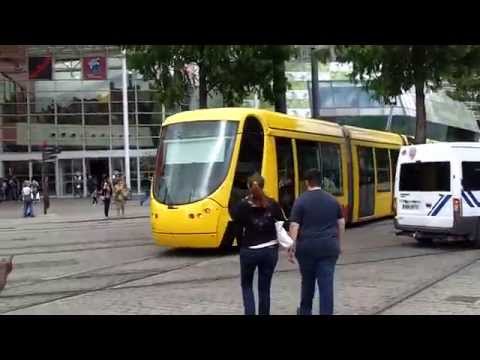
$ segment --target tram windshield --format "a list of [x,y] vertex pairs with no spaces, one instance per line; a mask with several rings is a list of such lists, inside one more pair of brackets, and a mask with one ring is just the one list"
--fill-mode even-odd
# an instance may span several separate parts
[[157,159],[154,192],[156,199],[164,204],[173,205],[185,204],[197,201],[206,197],[215,191],[225,179],[230,165],[237,127],[237,123],[232,121],[199,121],[174,124],[163,127]]

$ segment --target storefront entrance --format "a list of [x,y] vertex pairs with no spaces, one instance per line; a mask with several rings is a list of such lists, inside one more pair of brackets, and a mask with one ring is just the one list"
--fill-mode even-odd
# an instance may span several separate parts
[[87,176],[91,176],[96,181],[97,187],[100,187],[103,179],[109,174],[108,158],[97,158],[95,159],[86,159],[86,165],[87,169],[86,170]]

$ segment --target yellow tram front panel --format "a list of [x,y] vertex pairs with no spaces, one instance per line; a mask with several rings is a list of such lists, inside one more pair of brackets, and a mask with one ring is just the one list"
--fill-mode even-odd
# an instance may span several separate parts
[[204,199],[184,204],[175,204],[169,205],[162,203],[152,195],[151,205],[151,219],[152,235],[156,244],[171,247],[208,248],[215,248],[220,246],[225,231],[230,218],[228,207],[232,185],[240,147],[241,135],[245,109],[239,112],[233,112],[220,109],[213,109],[198,112],[194,111],[186,112],[172,116],[165,122],[164,126],[186,122],[219,121],[225,120],[237,123],[237,128],[229,166],[225,176],[219,187]]

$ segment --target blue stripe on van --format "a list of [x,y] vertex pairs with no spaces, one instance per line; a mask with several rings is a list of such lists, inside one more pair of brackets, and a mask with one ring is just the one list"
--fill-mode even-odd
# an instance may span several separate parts
[[440,197],[429,212],[428,212],[427,216],[430,216],[433,211],[434,211],[436,207],[440,202],[443,198],[445,196],[441,194],[439,195]]
[[432,216],[436,216],[448,201],[452,196],[453,195],[446,195],[443,199],[441,203],[439,204],[435,210],[431,215]]
[[480,204],[471,191],[467,191],[467,192],[471,199],[475,204],[478,207],[480,207]]
[[464,191],[462,191],[462,196],[463,198],[469,206],[469,207],[473,207],[471,208],[475,207],[468,197]]

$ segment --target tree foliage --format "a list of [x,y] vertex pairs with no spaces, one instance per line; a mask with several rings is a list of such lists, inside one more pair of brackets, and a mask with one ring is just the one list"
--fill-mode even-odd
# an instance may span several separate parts
[[479,46],[441,46],[399,45],[381,46],[373,45],[356,46],[340,46],[337,52],[340,60],[349,62],[353,64],[352,80],[362,82],[384,100],[400,95],[403,91],[407,91],[414,87],[416,92],[416,143],[425,143],[426,135],[425,89],[435,90],[443,86],[445,81],[461,78],[468,75],[480,62]]
[[471,110],[473,110],[477,115],[480,114],[480,70],[477,70],[472,73],[462,77],[450,80],[455,85],[447,91],[447,94],[454,99],[460,101],[467,103]]
[[[209,46],[203,45],[188,45],[173,46],[142,45],[138,46],[126,46],[128,54],[129,65],[141,73],[145,79],[154,81],[154,85],[160,94],[160,100],[169,105],[180,104],[192,88],[198,85],[200,97],[199,102],[200,107],[206,107],[208,94],[221,93],[225,104],[231,106],[241,103],[251,92],[257,91],[262,99],[275,104],[285,93],[287,86],[287,80],[285,76],[284,64],[294,55],[295,51],[292,46],[256,46],[222,45]],[[188,70],[192,64],[196,65],[199,71],[197,75]]]

